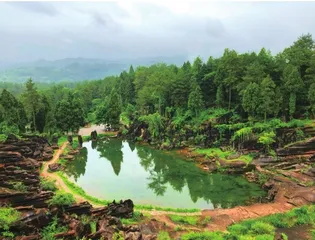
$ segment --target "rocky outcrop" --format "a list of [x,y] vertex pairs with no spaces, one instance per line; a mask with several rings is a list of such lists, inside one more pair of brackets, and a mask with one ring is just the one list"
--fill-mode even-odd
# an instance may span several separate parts
[[54,164],[49,164],[48,167],[50,172],[54,172],[58,171],[62,169],[62,165],[58,163],[52,163]]
[[40,161],[52,158],[53,151],[46,139],[38,136],[24,136],[22,141],[19,139],[12,135],[7,138],[6,142],[0,144],[0,191],[0,205],[24,206],[47,207],[46,201],[50,199],[53,194],[50,192],[40,192],[40,185],[39,170],[42,164]]

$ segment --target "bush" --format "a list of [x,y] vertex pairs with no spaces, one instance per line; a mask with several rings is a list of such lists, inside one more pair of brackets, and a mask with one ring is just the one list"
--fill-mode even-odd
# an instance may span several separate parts
[[199,217],[197,216],[189,216],[173,215],[169,215],[169,218],[175,223],[182,224],[197,225],[197,223],[199,219]]
[[6,141],[7,137],[8,136],[4,134],[0,134],[0,143],[2,143]]
[[13,233],[9,231],[11,225],[15,222],[20,218],[20,213],[16,210],[14,208],[8,207],[1,207],[0,210],[0,229],[4,230],[2,233],[3,236],[8,237],[14,237]]
[[168,232],[160,231],[162,232],[159,232],[157,239],[160,240],[171,240],[170,236],[169,236]]
[[113,234],[112,240],[124,240],[124,238],[122,234],[118,232],[117,232]]
[[240,224],[236,224],[234,225],[233,225],[229,227],[228,228],[229,232],[233,233],[231,234],[239,235],[243,235],[247,234],[249,229],[245,226]]
[[251,232],[253,232],[253,233],[258,235],[267,234],[273,234],[273,233],[275,229],[273,226],[267,223],[266,223],[259,221],[254,223],[253,223],[251,227]]
[[182,235],[181,238],[183,240],[224,240],[224,238],[221,233],[217,232],[192,232]]
[[75,203],[75,200],[72,194],[68,193],[58,192],[56,194],[49,202],[50,205],[63,206],[69,206]]
[[140,222],[143,218],[143,214],[141,212],[135,211],[134,212],[132,218],[126,219],[122,218],[124,219],[121,219],[121,222],[126,225],[134,224]]
[[41,234],[42,240],[55,240],[54,234],[55,236],[55,234],[67,231],[67,228],[65,227],[58,226],[58,220],[56,216],[55,215],[52,222],[42,230]]
[[25,186],[23,182],[13,182],[12,185],[14,190],[16,190],[22,192],[26,192],[27,190],[27,186]]
[[57,189],[55,182],[57,181],[53,181],[43,178],[41,178],[41,184],[42,190],[47,191],[56,191]]

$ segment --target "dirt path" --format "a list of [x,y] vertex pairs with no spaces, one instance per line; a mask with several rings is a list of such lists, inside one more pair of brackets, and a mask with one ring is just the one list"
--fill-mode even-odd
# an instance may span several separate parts
[[72,192],[58,175],[54,173],[50,173],[48,170],[48,165],[57,162],[60,156],[63,152],[67,146],[68,143],[66,141],[61,147],[54,155],[54,156],[51,160],[44,163],[43,171],[41,172],[41,176],[47,178],[51,179],[56,181],[56,185],[59,190],[62,190],[69,193],[72,193],[74,197],[77,202],[81,202],[86,201],[84,198],[77,194],[73,193],[73,190]]

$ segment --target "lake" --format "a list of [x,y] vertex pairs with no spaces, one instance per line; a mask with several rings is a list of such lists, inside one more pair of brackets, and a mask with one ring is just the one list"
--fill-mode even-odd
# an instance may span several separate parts
[[150,147],[137,144],[117,139],[109,139],[95,142],[84,142],[80,154],[76,156],[74,160],[69,162],[66,166],[65,172],[76,184],[84,189],[87,194],[103,199],[109,200],[132,199],[134,203],[144,205],[149,204],[163,207],[213,209],[214,208],[227,208],[250,203],[265,195],[265,193],[257,184],[248,182],[244,177],[217,173],[208,173],[200,169],[192,162],[187,161],[182,157],[173,152],[157,150]]

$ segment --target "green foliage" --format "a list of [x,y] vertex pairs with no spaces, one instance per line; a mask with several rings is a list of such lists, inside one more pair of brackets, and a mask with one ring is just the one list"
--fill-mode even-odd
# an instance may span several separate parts
[[63,132],[73,131],[76,132],[78,131],[80,127],[84,125],[84,115],[81,102],[80,99],[73,94],[68,94],[67,98],[62,100],[57,103],[55,112],[55,116],[57,123],[57,128]]
[[180,224],[197,225],[199,218],[198,216],[191,216],[175,215],[168,215],[171,220],[175,223]]
[[156,113],[152,114],[140,117],[139,120],[142,121],[143,121],[148,124],[149,128],[148,129],[150,133],[150,135],[154,138],[155,138],[159,137],[164,125],[163,124],[162,118],[159,113]]
[[268,152],[270,151],[270,145],[275,142],[274,137],[275,139],[275,133],[273,132],[263,132],[260,136],[259,135],[258,142],[264,145],[266,149],[267,153]]
[[251,225],[251,232],[256,235],[271,234],[274,232],[275,228],[271,225],[267,223],[261,222],[258,221]]
[[201,222],[202,225],[205,226],[210,223],[211,219],[211,217],[209,216],[208,216],[204,217],[204,218]]
[[243,142],[249,140],[253,137],[253,128],[251,127],[245,127],[238,130],[234,133],[234,134],[231,139],[233,142],[236,141]]
[[26,185],[25,186],[23,182],[10,182],[10,184],[12,184],[13,189],[17,191],[23,192],[27,192],[27,188],[28,189]]
[[204,107],[204,103],[201,90],[199,85],[197,84],[195,84],[195,86],[193,90],[189,95],[188,102],[188,109],[194,112],[195,116],[197,116]]
[[186,234],[185,234],[181,236],[181,239],[184,240],[224,240],[224,238],[221,233],[217,232],[191,232]]
[[75,203],[75,200],[72,194],[71,193],[57,192],[49,202],[50,205],[63,206],[69,206]]
[[262,185],[267,182],[270,178],[268,175],[260,173],[258,173],[258,180],[261,185]]
[[288,236],[284,233],[281,233],[281,236],[283,240],[289,240]]
[[18,211],[13,208],[9,207],[0,207],[0,229],[4,231],[2,231],[2,236],[7,237],[14,237],[14,235],[13,233],[8,230],[10,230],[10,226],[19,219],[21,215]]
[[53,219],[53,221],[41,231],[41,239],[44,240],[55,240],[55,239],[54,235],[59,233],[67,231],[67,228],[63,226],[58,225],[58,219],[56,215]]
[[0,143],[2,143],[6,141],[7,137],[8,136],[4,134],[0,134]]
[[134,212],[132,218],[130,218],[124,219],[126,218],[121,219],[121,222],[126,225],[136,224],[140,222],[142,219],[143,221],[143,214],[141,212],[135,211]]
[[118,232],[117,232],[113,234],[112,240],[124,240],[124,237],[122,233]]
[[171,240],[170,236],[169,236],[168,232],[162,231],[160,231],[157,237],[157,240]]
[[41,176],[40,181],[42,189],[42,190],[47,191],[55,191],[57,190],[56,181],[51,181],[53,180],[46,179],[42,177]]

